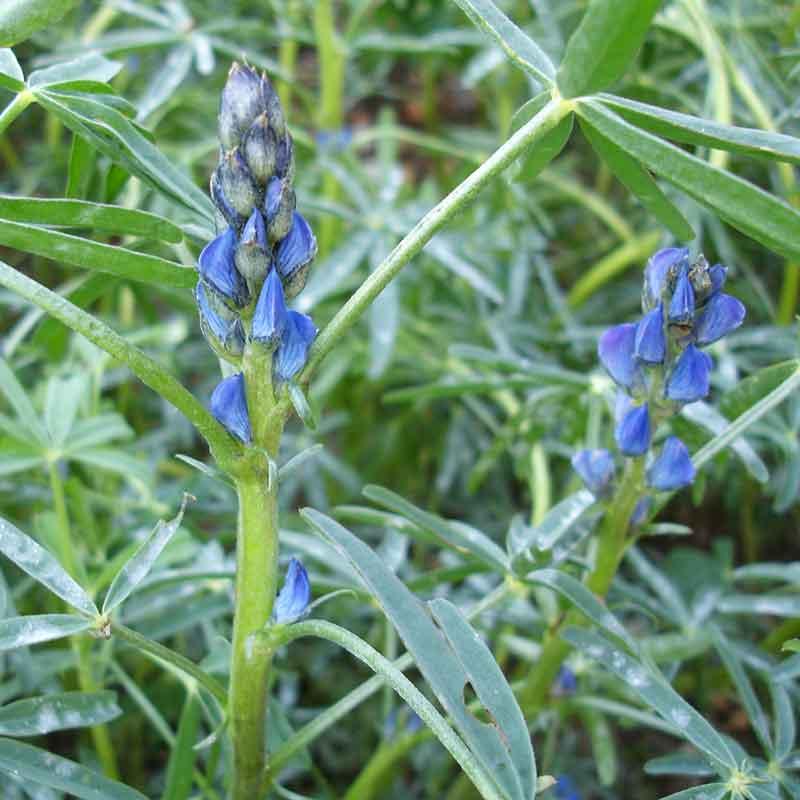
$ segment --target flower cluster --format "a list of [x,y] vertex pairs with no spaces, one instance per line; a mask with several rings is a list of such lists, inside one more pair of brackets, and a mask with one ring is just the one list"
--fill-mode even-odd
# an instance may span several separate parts
[[[264,357],[271,357],[274,383],[287,382],[301,370],[317,330],[310,317],[287,308],[286,300],[301,292],[318,245],[306,220],[295,209],[293,145],[278,97],[266,76],[249,67],[234,63],[222,93],[219,117],[220,161],[212,176],[210,190],[222,232],[202,250],[198,262],[200,277],[195,294],[203,335],[219,357],[240,367],[246,347],[261,348]],[[211,397],[211,411],[232,435],[247,443],[252,439],[243,374],[238,372],[222,380]]]
[[[615,438],[619,452],[628,457],[644,457],[650,452],[652,435],[658,423],[678,412],[683,405],[700,400],[709,394],[712,360],[703,348],[717,341],[741,325],[746,309],[738,299],[722,292],[728,270],[722,265],[709,266],[702,254],[690,262],[688,249],[674,247],[660,250],[651,257],[645,269],[642,302],[644,315],[638,322],[617,325],[605,331],[599,340],[598,352],[601,362],[618,387]],[[693,482],[695,471],[686,446],[676,436],[668,436],[657,456],[652,459],[646,471],[648,485],[655,490],[671,492]],[[615,475],[614,457],[607,449],[581,451],[572,458],[573,466],[589,489],[597,495],[607,491]]]

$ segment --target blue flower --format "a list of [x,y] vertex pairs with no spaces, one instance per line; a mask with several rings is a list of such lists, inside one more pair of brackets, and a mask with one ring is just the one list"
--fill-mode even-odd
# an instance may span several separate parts
[[250,443],[252,439],[251,429],[247,405],[244,377],[242,373],[238,373],[222,380],[217,386],[212,394],[210,402],[210,409],[213,416],[234,436],[245,443]]
[[694,402],[707,396],[710,388],[709,375],[712,364],[711,358],[693,344],[689,344],[678,359],[667,381],[665,392],[666,397],[679,402],[688,403]]
[[211,346],[222,357],[232,356],[237,357],[242,354],[244,346],[244,332],[239,317],[227,310],[222,303],[212,304],[204,283],[201,279],[196,286],[195,296],[200,318],[201,330]]
[[573,670],[566,665],[562,665],[558,673],[552,688],[552,694],[559,696],[574,694],[577,688],[577,679]]
[[615,469],[612,455],[607,449],[595,449],[593,450],[583,450],[574,454],[571,460],[572,465],[587,487],[593,494],[598,495],[605,491],[613,478]]
[[650,486],[661,491],[673,491],[688,485],[695,479],[695,469],[688,451],[686,447],[681,440],[674,436],[670,436],[665,441],[661,453],[647,470],[647,479]]
[[287,296],[291,298],[297,294],[304,286],[308,266],[315,257],[317,249],[317,243],[314,235],[306,220],[297,212],[293,212],[291,227],[285,237],[280,241],[276,251],[276,262],[278,270],[285,284]]
[[688,269],[684,267],[680,271],[677,278],[670,302],[668,317],[669,321],[675,323],[687,323],[691,321],[695,310],[695,293],[689,275]]
[[290,310],[287,317],[285,326],[273,361],[275,376],[280,381],[288,381],[303,368],[306,362],[308,350],[317,333],[317,329],[309,316]]
[[272,269],[263,284],[252,320],[251,335],[254,340],[270,345],[276,345],[281,338],[287,325],[289,314],[285,304],[283,286],[276,270]]
[[745,317],[746,311],[745,306],[735,297],[722,293],[717,293],[712,296],[696,322],[694,330],[696,343],[701,346],[710,344],[720,339],[741,325]]
[[636,332],[637,326],[632,322],[615,326],[605,331],[600,339],[598,347],[598,354],[602,364],[614,381],[620,385],[630,389],[639,386],[643,381],[641,370],[634,357]]
[[273,609],[273,620],[279,624],[289,624],[303,616],[308,606],[311,594],[309,578],[306,570],[298,559],[292,558],[288,566],[284,584],[277,596]]
[[647,452],[650,444],[651,431],[649,411],[647,403],[638,406],[633,405],[622,414],[615,430],[615,437],[619,450],[625,455],[631,457],[638,457]]
[[237,270],[235,264],[236,233],[233,228],[229,227],[221,234],[207,244],[200,254],[198,261],[199,272],[206,283],[214,290],[237,306],[242,307],[247,304],[249,298],[246,284]]
[[574,781],[568,775],[558,775],[554,796],[559,800],[581,800],[580,794]]
[[660,302],[656,307],[647,313],[637,325],[635,335],[634,356],[641,361],[650,364],[662,364],[666,355],[666,339],[664,331],[662,304]]
[[645,268],[643,298],[643,305],[647,311],[660,302],[672,267],[688,259],[688,248],[671,247],[658,250],[649,260]]

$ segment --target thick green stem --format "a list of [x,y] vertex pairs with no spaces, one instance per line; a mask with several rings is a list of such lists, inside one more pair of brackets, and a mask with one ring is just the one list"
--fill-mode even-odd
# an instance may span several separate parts
[[[587,587],[601,597],[606,595],[623,557],[627,543],[627,532],[631,516],[641,495],[644,462],[641,458],[628,461],[625,474],[611,502],[600,532],[597,557],[594,569],[587,579]],[[542,708],[560,668],[571,648],[560,636],[560,632],[567,626],[577,626],[586,624],[586,618],[573,608],[548,635],[536,664],[520,693],[520,701],[526,715],[534,714]]]

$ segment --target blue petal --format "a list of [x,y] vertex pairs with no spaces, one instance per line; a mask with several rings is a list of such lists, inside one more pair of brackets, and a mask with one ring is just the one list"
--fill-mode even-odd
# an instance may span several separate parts
[[686,403],[694,402],[707,396],[709,392],[709,375],[712,363],[710,357],[693,344],[689,344],[679,358],[667,381],[665,394],[668,399]]
[[649,259],[645,271],[643,296],[646,309],[650,309],[660,302],[669,274],[670,269],[675,265],[688,259],[688,248],[669,247],[659,250]]
[[309,578],[306,570],[298,559],[292,558],[289,563],[284,584],[277,596],[273,610],[273,618],[277,624],[288,624],[302,617],[308,606],[311,594]]
[[287,235],[282,239],[277,248],[276,257],[277,266],[281,276],[286,281],[290,281],[295,273],[311,262],[316,254],[317,246],[316,239],[307,222],[298,212],[294,212],[291,227]]
[[217,386],[212,394],[210,402],[210,409],[213,416],[234,436],[245,443],[249,443],[252,437],[246,398],[244,377],[242,373],[238,373],[222,380]]
[[308,350],[317,333],[317,329],[310,317],[292,310],[288,312],[288,316],[274,360],[274,370],[278,381],[287,381],[300,371],[306,362]]
[[649,364],[658,364],[663,363],[666,353],[666,338],[664,332],[664,326],[662,305],[660,302],[657,307],[648,312],[638,324],[636,328],[634,354],[637,359]]
[[228,309],[221,310],[215,307],[211,302],[205,286],[202,280],[196,285],[195,296],[200,318],[201,330],[207,339],[211,337],[210,343],[215,350],[219,348],[226,354],[230,356],[238,356],[242,354],[244,346],[244,335],[241,323],[237,315],[232,312],[224,313]]
[[198,261],[199,271],[204,280],[216,291],[239,307],[246,305],[248,298],[248,294],[246,284],[236,269],[234,260],[236,244],[236,233],[230,226],[227,230],[215,238],[201,252]]
[[552,693],[560,696],[574,694],[577,688],[577,680],[574,671],[566,665],[562,665],[558,673],[552,689]]
[[263,284],[255,310],[252,322],[252,339],[268,344],[276,344],[281,337],[287,324],[289,313],[286,307],[282,282],[275,269],[272,269]]
[[718,293],[723,287],[727,277],[728,268],[720,264],[716,264],[709,268],[708,273],[711,284],[711,293],[714,294]]
[[612,454],[606,449],[581,450],[571,458],[571,464],[591,492],[596,495],[602,493],[609,485],[613,478],[615,469]]
[[568,775],[558,775],[557,782],[554,791],[554,797],[558,800],[581,800],[580,794],[573,780]]
[[723,293],[719,293],[712,296],[707,305],[696,322],[694,330],[697,344],[701,346],[710,344],[720,339],[741,325],[745,317],[746,311],[745,306],[735,297]]
[[695,478],[695,469],[688,451],[686,447],[681,440],[674,436],[669,436],[665,442],[660,454],[647,471],[647,479],[650,486],[661,491],[672,491],[688,486]]
[[668,318],[670,322],[679,323],[684,323],[688,322],[692,319],[695,309],[695,294],[689,277],[689,273],[687,269],[681,269],[676,281],[675,287],[670,302],[668,314]]
[[625,456],[634,457],[643,455],[649,448],[651,432],[649,411],[646,403],[640,406],[632,406],[623,416],[617,425],[615,431],[615,438],[619,449]]
[[636,329],[636,323],[627,323],[612,327],[604,332],[600,339],[598,346],[598,354],[602,364],[615,382],[628,388],[632,388],[641,384],[643,380],[641,370],[634,357]]
[[242,232],[240,239],[240,244],[254,244],[266,250],[268,246],[266,230],[264,220],[258,209],[254,209],[247,222]]

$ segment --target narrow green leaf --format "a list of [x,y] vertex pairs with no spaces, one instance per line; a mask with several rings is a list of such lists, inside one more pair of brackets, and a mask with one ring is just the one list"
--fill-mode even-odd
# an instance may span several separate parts
[[54,24],[76,5],[77,0],[4,0],[0,9],[0,46],[7,47],[23,41],[36,31]]
[[317,421],[303,389],[296,383],[292,381],[288,383],[288,393],[292,406],[300,419],[309,430],[314,431],[317,429]]
[[368,546],[335,521],[313,509],[303,509],[300,514],[353,565],[370,591],[376,598],[412,654],[420,670],[469,746],[486,771],[513,800],[522,800],[520,781],[504,740],[497,729],[481,724],[466,708],[463,697],[463,688],[470,679],[440,632],[423,608],[420,602]]
[[0,357],[0,391],[13,409],[20,423],[34,438],[40,445],[46,445],[50,442],[47,432],[42,422],[25,390],[5,360]]
[[718,601],[717,608],[721,613],[733,614],[762,615],[768,615],[788,618],[800,617],[800,594],[772,594],[762,593],[755,595],[740,593],[733,593],[722,598]]
[[88,193],[95,166],[95,155],[92,147],[87,140],[73,132],[68,171],[67,183],[64,195],[68,198],[85,199]]
[[301,451],[291,458],[279,468],[278,477],[281,481],[289,477],[304,465],[318,456],[324,449],[324,445],[320,443],[316,443]]
[[[701,401],[682,407],[681,412],[682,416],[703,428],[713,435],[721,435],[731,423],[711,405]],[[731,442],[730,448],[740,460],[750,475],[758,482],[764,484],[769,480],[769,471],[759,455],[746,439],[741,437]]]
[[191,688],[187,693],[180,719],[175,742],[171,752],[167,769],[166,785],[160,800],[188,800],[193,784],[193,771],[197,754],[194,748],[197,738],[201,717],[202,707],[197,692]]
[[756,129],[738,127],[721,124],[710,119],[696,117],[613,95],[603,95],[599,98],[602,103],[618,112],[623,118],[637,126],[668,139],[683,143],[742,153],[750,156],[800,164],[800,139],[783,134]]
[[737,770],[737,762],[721,735],[690,705],[676,692],[659,672],[638,662],[612,645],[598,633],[572,628],[564,632],[563,638],[602,666],[615,674],[626,685],[634,691],[672,726],[675,734],[681,736],[691,742],[725,770]]
[[645,763],[644,770],[646,774],[655,776],[672,775],[699,777],[713,777],[714,771],[702,756],[681,753],[651,759]]
[[133,789],[118,782],[113,781],[82,765],[36,747],[9,739],[0,739],[0,771],[23,778],[32,783],[65,792],[81,800],[148,800],[145,796]]
[[742,380],[734,387],[724,393],[720,399],[720,410],[727,419],[736,419],[794,375],[800,368],[800,361],[794,359],[771,365],[761,369]]
[[555,67],[543,50],[521,30],[490,0],[453,0],[470,19],[474,25],[488,34],[503,50],[512,63],[533,75],[548,85],[553,85],[555,77]]
[[40,643],[60,639],[87,630],[92,626],[92,622],[83,617],[67,614],[43,614],[8,618],[0,621],[0,651],[12,650]]
[[527,529],[525,537],[518,537],[515,542],[515,552],[511,554],[514,558],[525,555],[529,561],[536,561],[536,552],[544,553],[553,549],[565,535],[569,533],[575,524],[596,502],[595,496],[586,489],[582,489],[559,502],[547,512],[539,525]]
[[593,758],[599,782],[606,787],[612,786],[616,781],[618,769],[616,746],[613,729],[604,715],[596,710],[587,710],[581,715],[589,734]]
[[72,607],[92,617],[98,614],[97,607],[85,591],[62,567],[52,554],[5,519],[0,518],[0,551],[20,568]]
[[44,421],[51,441],[55,446],[60,448],[65,442],[73,426],[80,402],[86,390],[86,383],[83,375],[77,374],[66,378],[51,376],[46,383]]
[[86,95],[71,95],[47,89],[37,91],[36,95],[38,102],[59,118],[66,127],[87,139],[100,151],[126,170],[144,181],[180,205],[191,210],[206,222],[213,220],[213,207],[208,197],[190,179],[185,173],[154,146],[131,121],[118,111]]
[[636,160],[595,129],[585,119],[579,119],[581,129],[594,150],[620,182],[632,193],[636,196],[648,212],[663,225],[669,229],[679,241],[691,241],[695,235],[691,226],[680,211],[667,197],[646,169]]
[[55,693],[39,697],[22,699],[0,707],[0,735],[17,737],[45,735],[53,731],[92,726],[109,722],[123,713],[117,704],[115,692],[101,691],[92,693],[76,692]]
[[689,627],[692,618],[679,590],[671,580],[648,559],[644,555],[641,550],[635,547],[630,547],[626,552],[626,560],[633,568],[642,582],[650,587],[658,598],[660,606],[669,615],[678,626]]
[[491,716],[492,721],[500,727],[521,783],[524,798],[535,798],[537,773],[531,739],[525,719],[513,693],[491,652],[459,610],[445,598],[438,598],[428,603],[434,616],[468,676],[478,698]]
[[183,288],[193,287],[197,280],[197,274],[195,270],[159,257],[101,243],[57,231],[21,223],[0,220],[0,244],[67,264],[87,269],[93,269],[128,279],[156,285]]
[[119,571],[112,582],[104,601],[102,611],[104,615],[109,614],[128,598],[150,571],[160,554],[180,527],[185,509],[187,497],[185,495],[181,508],[176,516],[168,522],[160,520],[145,541],[140,545],[132,556]]
[[468,554],[503,572],[508,569],[508,559],[501,547],[480,531],[465,524],[447,520],[418,508],[401,496],[380,486],[370,485],[363,489],[364,496],[375,503],[406,518],[421,528],[434,534],[447,546],[464,554]]
[[25,88],[23,72],[13,52],[10,48],[0,48],[0,86],[15,92],[21,91]]
[[[574,123],[574,114],[570,113],[566,116],[553,128],[542,136],[537,143],[521,156],[509,170],[509,175],[512,179],[522,181],[531,181],[540,174],[545,167],[558,156],[570,138]],[[525,103],[514,115],[511,126],[511,133],[515,132],[534,117],[550,100],[550,92],[544,92]]]
[[664,797],[660,800],[723,800],[728,797],[729,792],[727,784],[723,783],[712,783],[690,788]]
[[48,87],[54,87],[77,82],[85,82],[108,83],[122,68],[122,64],[107,59],[98,53],[91,52],[72,60],[55,64],[33,72],[28,76],[28,87],[32,90],[38,90]]
[[652,171],[679,188],[701,204],[710,208],[731,225],[752,238],[777,252],[791,257],[800,258],[800,214],[785,203],[744,180],[714,167],[707,162],[687,153],[683,150],[629,124],[598,102],[591,100],[578,102],[578,113],[604,135]]
[[569,98],[596,92],[606,88],[621,77],[641,47],[652,20],[662,0],[591,0],[579,25],[567,43],[563,59],[558,71],[557,84],[563,96]]
[[121,235],[132,235],[174,243],[183,241],[183,231],[167,219],[151,213],[116,206],[71,199],[46,199],[0,195],[0,219],[31,224],[86,228],[105,231]]
[[637,644],[624,627],[606,607],[583,583],[564,572],[554,569],[542,569],[533,571],[524,576],[523,580],[527,583],[544,586],[562,595],[588,618],[598,626],[621,641],[633,652],[637,651]]

